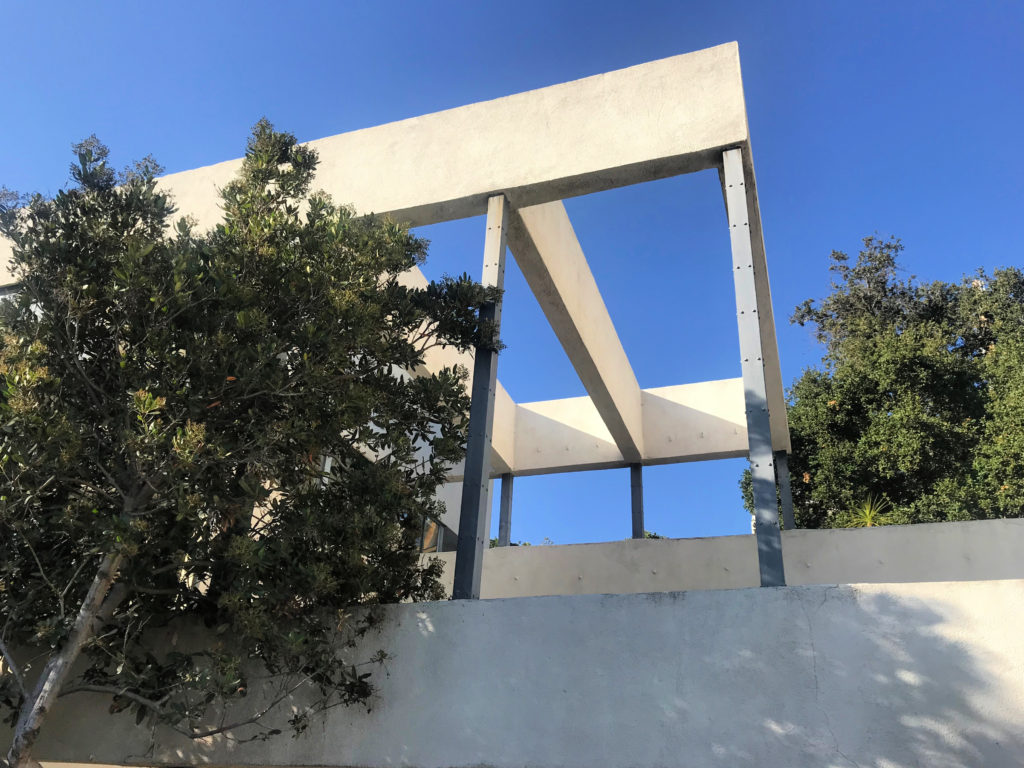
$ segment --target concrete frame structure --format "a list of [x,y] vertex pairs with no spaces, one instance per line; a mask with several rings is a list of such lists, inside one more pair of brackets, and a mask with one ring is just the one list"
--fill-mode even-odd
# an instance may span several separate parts
[[[1024,705],[1024,561],[1024,520],[994,520],[849,530],[793,530],[785,464],[789,443],[736,48],[728,45],[534,92],[316,142],[324,161],[318,182],[338,200],[420,224],[488,212],[484,280],[501,285],[506,239],[590,396],[517,405],[499,385],[493,350],[463,356],[437,350],[425,367],[459,362],[474,370],[469,456],[444,492],[452,505],[466,510],[455,570],[465,596],[487,599],[387,606],[378,630],[353,652],[362,659],[386,646],[390,661],[372,708],[333,708],[297,738],[263,741],[191,740],[158,724],[139,728],[127,712],[110,717],[106,699],[88,692],[57,701],[37,747],[40,760],[149,766],[468,766],[572,768],[587,766],[889,766],[1006,766],[1022,764]],[[643,390],[636,382],[559,198],[700,169],[720,168],[729,222],[743,378]],[[752,459],[759,535],[489,550],[481,557],[493,478],[501,477],[501,542],[509,544],[514,476],[606,467],[631,467],[634,536],[643,536],[642,466],[744,455]],[[216,218],[216,193],[238,166],[231,163],[165,178],[181,208],[209,226]],[[286,730],[291,712],[307,703],[300,692],[265,723]],[[778,477],[786,529],[779,547],[774,478]],[[783,561],[791,579],[787,589],[744,589],[783,581]]]
[[[452,473],[448,499],[459,498],[456,597],[478,597],[482,550],[486,547],[493,477],[507,478],[503,542],[507,544],[511,510],[511,481],[514,476],[631,466],[633,536],[643,537],[641,468],[645,465],[748,456],[753,470],[761,585],[785,584],[776,498],[776,462],[783,466],[790,444],[737,46],[731,43],[563,84],[314,141],[321,160],[315,185],[360,212],[384,215],[417,226],[488,213],[484,280],[501,286],[506,242],[586,389],[588,397],[515,404],[496,379],[496,356],[486,349],[475,357],[438,350],[427,362],[427,368],[459,362],[474,372],[469,450],[465,465]],[[741,378],[650,389],[640,388],[561,199],[706,169],[719,170],[729,225],[741,347]],[[237,173],[240,159],[165,177],[160,183],[200,228],[212,226],[220,217],[218,191]],[[782,477],[783,507],[787,511],[788,478]],[[412,284],[426,280],[417,272],[407,276]],[[6,263],[5,244],[0,241],[0,264]],[[452,510],[445,521],[454,529],[456,515]]]

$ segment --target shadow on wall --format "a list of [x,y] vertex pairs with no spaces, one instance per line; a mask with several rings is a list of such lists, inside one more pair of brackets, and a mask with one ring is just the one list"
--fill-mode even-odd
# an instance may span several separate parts
[[618,595],[571,596],[393,605],[379,635],[366,648],[384,646],[392,657],[372,709],[336,709],[296,740],[284,735],[266,743],[190,742],[167,733],[131,728],[127,720],[81,704],[50,730],[51,757],[131,762],[137,764],[441,766],[461,765],[578,768],[589,765],[706,768],[1009,768],[1024,764],[1024,677],[1024,581],[993,581],[891,585],[820,586]]
[[[777,655],[796,655],[810,676],[804,694],[814,706],[791,712],[791,696],[765,697],[769,710],[750,722],[769,754],[793,750],[787,766],[844,766],[956,768],[999,768],[1024,765],[1024,730],[1021,726],[1022,701],[1020,633],[996,658],[972,651],[973,616],[953,614],[943,605],[944,616],[919,599],[897,599],[887,594],[861,595],[855,611],[833,610],[829,606],[855,587],[827,587],[816,590],[792,589],[805,617],[804,638],[767,647],[749,646],[744,652],[750,662],[758,656],[769,666]],[[776,765],[755,748],[740,749],[727,743],[711,743],[708,764],[730,767]],[[722,664],[720,654],[710,653],[703,660],[713,666]]]

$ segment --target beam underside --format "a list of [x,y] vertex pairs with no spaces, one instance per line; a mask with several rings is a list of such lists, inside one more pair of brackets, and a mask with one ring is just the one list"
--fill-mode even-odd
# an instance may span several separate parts
[[796,529],[791,487],[791,480],[786,450],[775,450],[776,470],[783,523],[787,531]]
[[511,473],[506,473],[501,476],[501,487],[499,521],[499,527],[498,546],[506,547],[511,545],[511,517],[513,498],[514,478]]
[[645,532],[643,497],[643,484],[642,475],[643,469],[641,464],[631,464],[630,470],[632,539],[645,539]]
[[784,451],[788,454],[791,450],[791,439],[788,424],[788,417],[778,349],[763,233],[752,155],[748,142],[742,148],[743,177],[751,237],[752,260],[758,309],[758,319],[765,370],[766,394],[770,418],[773,449]]

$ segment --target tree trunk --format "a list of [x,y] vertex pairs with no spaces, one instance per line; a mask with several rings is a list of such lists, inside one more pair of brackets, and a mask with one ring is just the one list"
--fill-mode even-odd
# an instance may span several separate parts
[[56,699],[83,647],[95,634],[101,619],[101,613],[113,613],[105,610],[104,602],[108,597],[119,602],[125,594],[112,594],[111,589],[123,560],[123,555],[106,555],[99,567],[69,635],[60,651],[50,659],[32,693],[23,704],[7,759],[10,768],[38,768],[39,764],[30,754],[47,713]]

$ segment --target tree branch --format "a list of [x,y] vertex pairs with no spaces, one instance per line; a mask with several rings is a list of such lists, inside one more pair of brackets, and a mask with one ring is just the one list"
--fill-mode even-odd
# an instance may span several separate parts
[[84,567],[89,562],[88,558],[83,558],[82,561],[68,582],[61,594],[61,600],[63,604],[63,598],[64,598],[76,579],[79,575]]
[[65,615],[65,608],[63,594],[49,578],[46,574],[39,558],[27,536],[19,531],[35,562],[38,568],[39,574],[46,584],[52,589],[58,600],[61,618],[63,619]]
[[81,692],[108,693],[118,697],[128,699],[146,707],[159,714],[163,711],[163,706],[171,695],[170,692],[159,700],[150,699],[130,691],[126,688],[122,688],[115,686],[110,686],[86,684],[82,684],[60,690],[59,698]]
[[174,729],[194,740],[205,738],[256,723],[299,688],[311,679],[305,676],[298,683],[284,691],[261,710],[249,718],[225,725],[200,731],[192,729],[186,730],[176,728]]
[[23,696],[27,698],[29,694],[18,666],[1,638],[0,639],[0,651],[7,666],[18,685]]
[[37,738],[45,715],[55,700],[61,687],[85,644],[95,635],[97,619],[104,605],[124,559],[121,554],[108,554],[103,560],[99,567],[68,637],[58,653],[51,657],[44,669],[34,690],[22,708],[7,757],[10,766],[22,766],[31,760],[31,750]]

